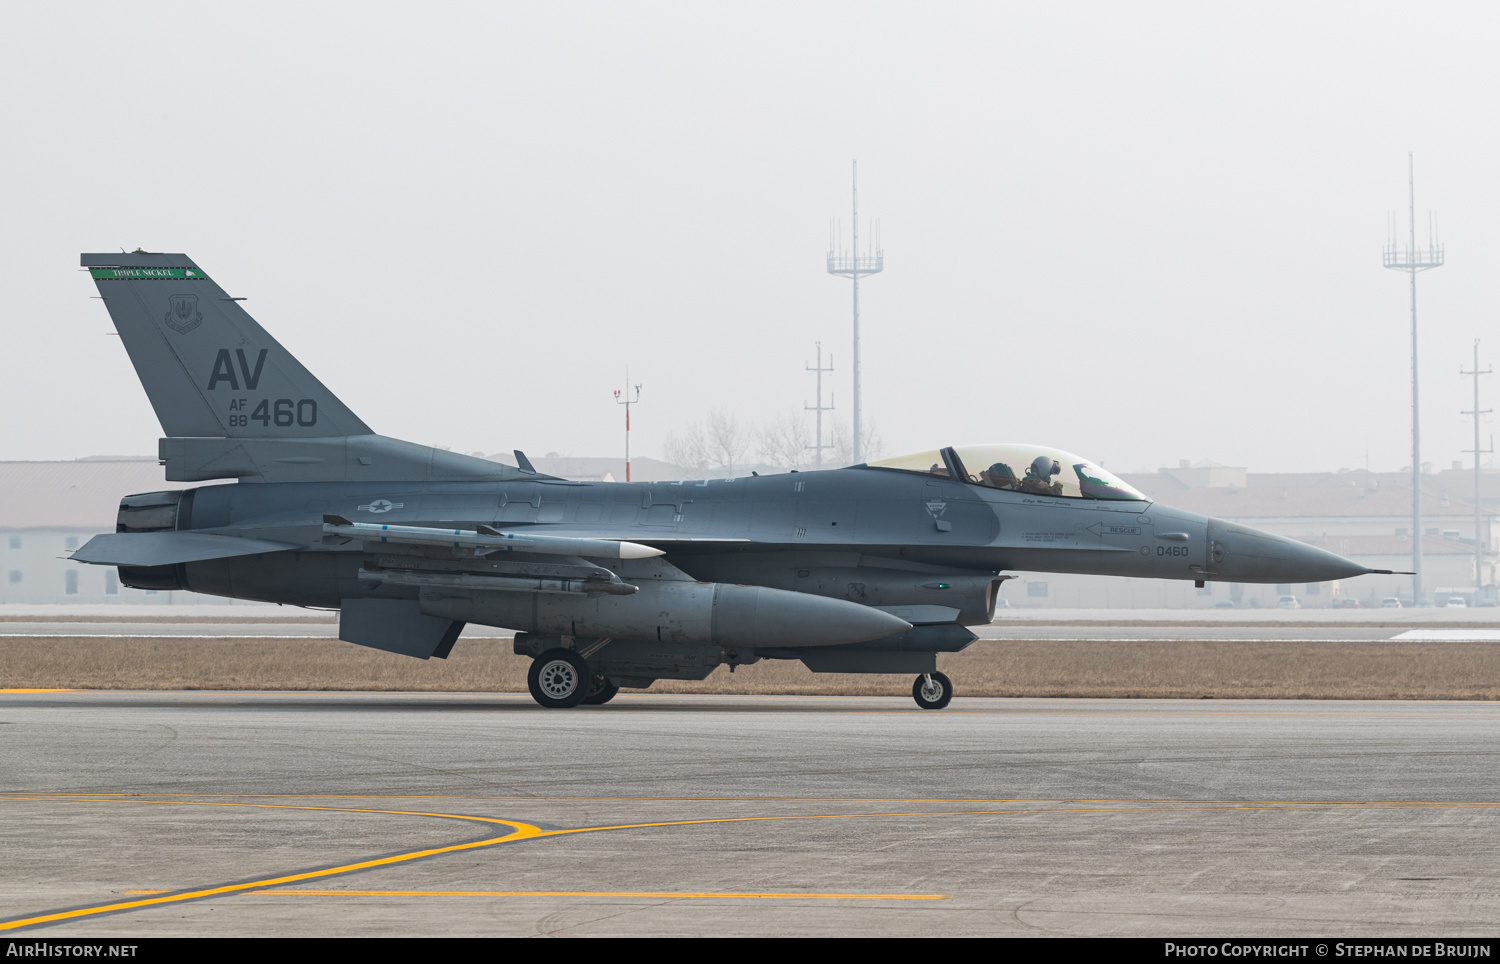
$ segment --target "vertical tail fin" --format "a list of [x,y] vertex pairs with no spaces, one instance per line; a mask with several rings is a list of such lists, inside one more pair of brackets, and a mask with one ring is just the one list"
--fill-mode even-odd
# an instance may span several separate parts
[[167,437],[221,437],[255,439],[288,439],[372,434],[369,428],[185,255],[136,252],[129,254],[82,254],[81,265],[88,267]]

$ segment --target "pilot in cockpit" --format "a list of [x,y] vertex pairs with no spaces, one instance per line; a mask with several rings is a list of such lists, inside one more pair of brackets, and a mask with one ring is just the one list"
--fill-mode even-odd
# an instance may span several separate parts
[[1052,477],[1061,475],[1061,466],[1058,460],[1048,456],[1038,456],[1028,467],[1021,485],[1021,491],[1037,494],[1061,495],[1063,487],[1062,482],[1051,482]]

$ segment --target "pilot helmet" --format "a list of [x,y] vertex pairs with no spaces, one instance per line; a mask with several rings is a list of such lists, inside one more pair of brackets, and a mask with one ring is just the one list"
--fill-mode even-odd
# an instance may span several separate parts
[[1039,456],[1032,462],[1031,471],[1035,478],[1045,479],[1051,476],[1060,474],[1061,470],[1060,464],[1056,459],[1046,456]]

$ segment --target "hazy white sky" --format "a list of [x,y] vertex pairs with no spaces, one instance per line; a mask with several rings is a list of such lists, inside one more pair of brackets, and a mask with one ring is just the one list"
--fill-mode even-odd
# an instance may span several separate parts
[[762,421],[811,401],[814,340],[834,354],[838,408],[849,416],[849,282],[825,274],[830,217],[848,222],[850,160],[860,159],[861,213],[881,219],[887,271],[863,285],[865,409],[893,453],[952,443],[1017,440],[1057,445],[1126,471],[1204,457],[1267,471],[1409,464],[1409,323],[1406,280],[1379,263],[1389,211],[1405,220],[1407,151],[1415,151],[1419,217],[1434,209],[1450,264],[1420,278],[1424,458],[1444,467],[1470,445],[1468,363],[1477,337],[1483,362],[1500,361],[1499,8],[1492,4],[423,4],[147,4],[6,4],[0,43],[0,249],[10,267],[0,300],[5,349],[0,359],[0,459],[154,452],[159,428],[77,254],[126,248],[187,252],[378,432],[453,449],[610,456],[621,449],[621,415],[610,394],[630,375],[644,385],[633,451],[658,455],[663,435],[721,406]]

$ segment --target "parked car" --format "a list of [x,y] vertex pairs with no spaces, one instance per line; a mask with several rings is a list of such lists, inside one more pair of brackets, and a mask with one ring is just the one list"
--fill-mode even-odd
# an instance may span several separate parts
[[1337,608],[1352,609],[1361,608],[1360,602],[1357,599],[1346,597],[1339,600],[1336,604]]
[[1395,597],[1384,597],[1381,602],[1381,608],[1404,608],[1399,598]]
[[1292,595],[1283,595],[1278,597],[1277,608],[1284,609],[1301,609],[1300,604],[1296,596]]
[[1445,604],[1445,608],[1467,608],[1467,601],[1461,597],[1450,597]]

